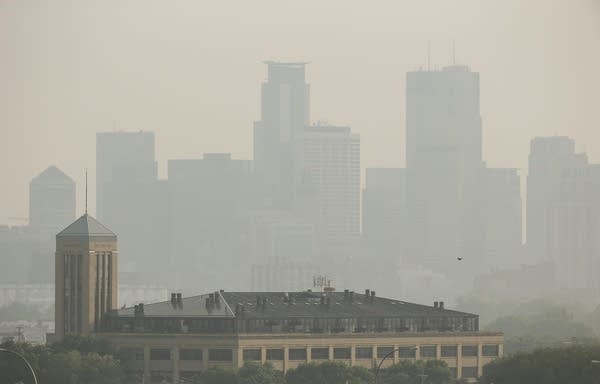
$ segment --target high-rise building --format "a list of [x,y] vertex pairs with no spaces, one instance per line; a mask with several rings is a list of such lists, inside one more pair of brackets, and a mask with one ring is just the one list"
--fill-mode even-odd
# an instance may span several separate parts
[[319,239],[321,243],[321,250],[332,256],[348,256],[351,249],[355,246],[360,234],[360,138],[358,134],[352,133],[349,127],[313,125],[305,129],[302,144],[303,151],[302,172],[308,172],[317,192],[319,204],[321,232]]
[[[213,286],[219,278],[223,283],[225,274],[229,279],[226,283],[234,283],[239,280],[236,273],[245,273],[249,282],[249,272],[250,260],[239,259],[239,255],[249,253],[245,246],[246,237],[245,233],[246,227],[242,213],[251,203],[253,198],[251,174],[251,162],[247,160],[232,159],[229,153],[211,153],[199,159],[177,159],[168,161],[168,181],[171,229],[170,252],[174,268],[173,275],[178,287],[186,289],[208,288]],[[235,271],[230,270],[232,265],[238,266]]]
[[30,196],[29,195],[30,226],[36,230],[55,234],[75,219],[76,201],[76,189],[75,182],[68,176],[55,166],[50,166],[41,173],[32,179],[29,186]]
[[405,226],[406,220],[405,212],[406,204],[406,173],[404,168],[366,168],[366,186],[363,191],[362,202],[362,234],[369,260],[378,263],[384,263],[388,266],[394,266],[401,261],[402,254],[401,250],[404,245]]
[[492,269],[504,269],[517,267],[526,262],[522,257],[522,206],[520,190],[520,177],[517,169],[507,168],[484,168],[482,179],[482,222],[484,230],[482,270],[486,272]]
[[265,186],[265,206],[276,208],[290,208],[293,203],[295,184],[299,176],[299,168],[301,160],[301,148],[297,147],[298,139],[302,137],[304,127],[310,124],[309,87],[305,80],[305,63],[286,63],[266,61],[268,68],[268,79],[262,84],[261,101],[261,120],[255,123],[254,130],[254,154],[255,170],[263,179]]
[[153,132],[108,132],[98,133],[96,139],[96,205],[97,215],[100,220],[104,220],[104,216],[111,210],[111,190],[120,186],[125,190],[129,187],[123,183],[155,181],[157,177],[157,164],[155,158],[155,137]]
[[600,234],[600,187],[600,176],[598,166],[589,165],[586,154],[575,154],[561,163],[558,187],[552,196],[546,211],[546,220],[547,242],[546,249],[548,258],[554,262],[556,285],[560,290],[572,292],[579,297],[596,297],[600,292],[600,285],[598,281],[598,274],[600,270],[600,250],[598,238]]
[[477,202],[479,198],[478,181],[482,166],[482,130],[479,103],[479,74],[465,66],[453,65],[440,70],[408,72],[406,90],[406,141],[407,201],[408,235],[406,261],[415,264],[425,265],[433,269],[446,271],[455,266],[456,257],[464,257],[470,260],[480,258],[482,235]]
[[55,336],[56,340],[62,340],[66,334],[86,334],[98,331],[102,317],[106,313],[117,308],[118,301],[117,292],[117,270],[118,262],[117,239],[115,234],[95,219],[86,213],[67,227],[56,236],[55,271]]
[[530,144],[529,165],[527,180],[526,225],[526,238],[527,250],[531,263],[549,259],[547,248],[548,241],[547,214],[550,204],[555,198],[559,188],[562,171],[565,165],[575,154],[575,144],[573,139],[561,136],[553,137],[538,137],[533,139]]
[[106,132],[97,134],[96,149],[96,170],[97,212],[100,220],[120,234],[122,240],[120,244],[122,265],[121,272],[127,275],[126,281],[155,282],[155,274],[150,273],[155,261],[165,257],[161,246],[164,241],[164,235],[161,231],[162,227],[155,225],[165,221],[164,215],[166,200],[164,185],[157,180],[157,163],[155,159],[155,151],[154,132]]

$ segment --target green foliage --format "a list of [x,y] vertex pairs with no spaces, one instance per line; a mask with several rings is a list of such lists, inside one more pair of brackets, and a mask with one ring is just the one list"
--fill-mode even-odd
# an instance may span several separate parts
[[[125,376],[120,361],[115,359],[112,354],[116,350],[105,340],[91,336],[68,336],[63,342],[49,346],[43,345],[37,346],[25,343],[4,342],[0,347],[19,353],[29,361],[37,376],[40,383],[49,384],[118,384],[122,382]],[[17,382],[23,378],[27,384],[31,381],[28,371],[23,372],[23,364],[8,364],[2,376],[8,377],[5,382],[0,378],[0,384]]]
[[216,367],[211,367],[206,371],[199,374],[191,380],[191,383],[196,384],[238,384],[238,378],[235,372],[229,369],[225,369]]
[[281,384],[285,383],[285,379],[281,371],[275,370],[270,363],[262,364],[251,362],[247,362],[238,372],[238,384]]
[[286,380],[287,384],[303,384],[307,383],[322,384],[332,384],[359,383],[358,378],[354,376],[354,374],[363,375],[363,377],[368,378],[364,371],[358,370],[353,370],[344,363],[327,361],[320,364],[314,363],[300,365],[295,369],[289,370],[286,375]]
[[521,352],[495,361],[485,366],[481,383],[486,384],[528,384],[533,383],[556,384],[600,384],[600,365],[592,364],[592,360],[598,360],[600,356],[600,345],[579,345],[565,348],[546,348],[527,353]]
[[403,360],[381,371],[379,375],[379,382],[383,384],[420,384],[422,379],[422,375],[425,375],[423,382],[430,384],[444,384],[453,382],[452,375],[450,370],[445,362],[437,360],[417,361],[416,362]]

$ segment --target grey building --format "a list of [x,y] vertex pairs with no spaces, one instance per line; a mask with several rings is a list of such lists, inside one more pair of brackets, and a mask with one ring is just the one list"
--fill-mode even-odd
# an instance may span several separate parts
[[254,124],[254,151],[255,171],[262,177],[265,187],[265,206],[276,208],[292,208],[295,184],[299,176],[299,167],[301,159],[301,149],[297,145],[297,139],[301,138],[305,126],[309,125],[310,118],[309,95],[309,86],[305,80],[305,63],[286,63],[267,61],[268,79],[262,84],[261,95],[261,120]]
[[98,218],[122,237],[120,244],[121,262],[120,272],[124,277],[124,281],[155,282],[157,274],[155,261],[165,257],[163,242],[165,229],[162,225],[166,220],[167,204],[165,184],[157,179],[157,163],[155,159],[155,137],[153,132],[112,132],[98,133],[96,139],[96,170],[97,214]]
[[408,72],[406,88],[406,156],[407,178],[407,216],[410,223],[406,253],[408,262],[427,266],[433,269],[452,272],[457,257],[464,257],[473,260],[480,259],[482,235],[477,202],[480,198],[478,180],[482,166],[482,130],[479,103],[479,74],[465,66],[453,65],[440,70]]
[[404,168],[366,168],[366,185],[362,197],[362,234],[366,249],[368,259],[373,262],[383,263],[387,266],[396,266],[401,260],[405,237],[406,221],[406,173]]
[[54,234],[70,223],[75,219],[76,203],[76,186],[74,181],[68,176],[55,166],[51,166],[32,179],[29,185],[29,225],[36,230]]
[[527,262],[523,257],[522,246],[522,206],[520,184],[520,176],[517,169],[507,168],[484,168],[481,182],[482,190],[482,221],[484,229],[482,271],[486,272],[492,269],[498,269],[515,268]]
[[526,221],[526,241],[528,253],[531,262],[537,262],[548,259],[547,245],[548,241],[547,216],[548,209],[551,203],[555,198],[559,188],[562,170],[565,163],[575,155],[575,144],[573,139],[561,136],[553,137],[538,137],[533,139],[530,144],[529,165],[527,180]]

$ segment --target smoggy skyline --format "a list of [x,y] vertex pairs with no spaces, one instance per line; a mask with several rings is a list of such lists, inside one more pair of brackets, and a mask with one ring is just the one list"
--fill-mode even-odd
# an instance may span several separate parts
[[307,81],[311,87],[311,119],[347,126],[361,135],[362,167],[405,166],[405,72],[427,66],[427,48],[429,40],[431,69],[452,63],[452,41],[456,41],[455,62],[467,65],[481,77],[481,113],[483,121],[483,159],[491,166],[520,168],[525,176],[530,140],[536,136],[569,135],[596,163],[600,158],[600,118],[596,112],[600,85],[600,3],[591,0],[571,1],[445,1],[360,3],[343,1],[288,3],[276,1],[202,3],[190,2],[45,2],[38,1],[18,2],[0,0],[0,168],[4,181],[3,198],[0,202],[0,223],[9,222],[8,217],[27,217],[29,180],[53,163],[78,182],[78,212],[82,212],[84,167],[90,170],[89,207],[95,213],[95,132],[122,130],[155,132],[160,177],[166,177],[166,159],[199,157],[206,152],[230,152],[236,158],[252,158],[252,123],[260,118],[260,83],[267,77],[263,60],[308,60]]

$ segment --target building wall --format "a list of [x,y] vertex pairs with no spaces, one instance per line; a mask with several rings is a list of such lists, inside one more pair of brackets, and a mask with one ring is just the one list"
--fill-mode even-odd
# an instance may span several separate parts
[[[332,360],[342,361],[352,366],[362,366],[370,369],[376,367],[390,348],[394,349],[418,346],[414,356],[406,359],[440,359],[446,362],[458,377],[463,377],[463,367],[471,368],[479,377],[482,373],[482,366],[503,355],[503,335],[498,333],[457,333],[437,334],[371,335],[355,334],[321,335],[290,334],[230,335],[172,335],[106,334],[106,336],[125,351],[136,353],[139,359],[134,363],[147,382],[159,382],[158,375],[165,375],[167,380],[177,383],[180,376],[202,371],[212,367],[220,367],[237,369],[244,365],[244,351],[256,352],[254,358],[259,362],[269,362],[277,369],[286,371],[304,363]],[[210,357],[215,350],[230,351],[230,358],[225,361],[216,361]],[[181,360],[182,351],[190,349],[201,351],[195,360]],[[382,366],[388,366],[404,358],[397,350]],[[305,350],[305,355],[297,359],[290,358],[290,349]],[[476,351],[473,356],[462,356],[462,346],[472,346],[471,352]],[[435,355],[421,356],[421,352],[423,346],[428,346],[431,353],[435,347]],[[361,352],[370,350],[371,356],[357,354],[357,348],[362,348]],[[497,356],[485,356],[487,351],[497,349]],[[151,359],[158,356],[157,349],[163,352],[160,360]],[[446,356],[445,352],[451,351],[456,346],[456,353]],[[334,356],[338,352],[347,353],[349,348],[349,355]],[[283,352],[276,353],[272,350]]]
[[[118,261],[116,240],[96,241],[91,241],[87,239],[65,239],[57,238],[55,261],[56,278],[55,287],[55,332],[57,340],[61,340],[67,332],[86,334],[94,331],[96,324],[103,312],[117,308],[118,303],[117,282],[117,269]],[[97,269],[97,261],[103,254],[111,257],[110,271],[106,265],[106,279],[97,280],[97,276],[104,276]],[[72,266],[71,273],[67,272],[66,261]],[[72,317],[66,315],[65,310],[70,310]],[[104,301],[104,306],[96,305]]]

